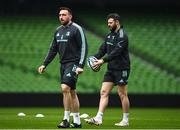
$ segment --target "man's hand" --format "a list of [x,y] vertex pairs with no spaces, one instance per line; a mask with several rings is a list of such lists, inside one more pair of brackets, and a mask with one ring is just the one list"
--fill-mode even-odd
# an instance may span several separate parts
[[81,74],[83,71],[83,69],[78,67],[77,66],[76,73],[77,75]]
[[44,72],[45,68],[45,67],[46,66],[42,65],[38,68],[38,72],[41,74]]
[[98,59],[100,60],[97,60],[94,62],[93,69],[97,70],[98,69],[99,69],[104,62],[104,60],[102,59]]

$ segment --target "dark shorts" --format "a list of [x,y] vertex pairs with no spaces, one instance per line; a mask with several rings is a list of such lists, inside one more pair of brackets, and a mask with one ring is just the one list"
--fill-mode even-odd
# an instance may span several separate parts
[[72,88],[70,89],[76,89],[76,84],[78,77],[78,75],[76,75],[76,71],[75,73],[77,66],[75,63],[67,63],[65,64],[61,64],[61,68],[60,71],[61,75],[60,78],[61,76],[60,80],[61,84],[65,84],[69,86],[70,87]]
[[119,70],[117,71],[109,70],[105,73],[103,82],[112,82],[116,85],[127,85],[128,83],[128,79],[130,72],[130,70],[126,70],[128,69],[124,70]]

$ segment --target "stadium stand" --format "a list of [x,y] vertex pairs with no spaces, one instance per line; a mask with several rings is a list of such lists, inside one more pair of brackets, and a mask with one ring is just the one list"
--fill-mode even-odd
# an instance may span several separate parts
[[[11,17],[5,17],[1,18],[0,25],[0,93],[14,93],[18,92],[23,93],[57,93],[60,91],[58,82],[59,78],[59,70],[58,57],[49,65],[45,74],[41,75],[37,74],[37,69],[43,60],[46,54],[54,32],[56,27],[59,26],[58,19],[51,16],[13,16]],[[178,19],[180,18],[168,17],[170,20],[164,21],[165,17],[151,17],[142,15],[138,17],[132,16],[128,16],[124,18],[125,26],[130,38],[130,43],[132,66],[132,70],[129,81],[129,93],[134,94],[180,94],[180,82],[179,73],[175,73],[180,71],[180,66],[179,62],[180,56],[178,52],[180,49],[178,36],[179,36],[180,31]],[[101,83],[106,66],[102,67],[101,71],[97,73],[93,72],[86,66],[84,74],[79,77],[78,92],[83,93],[99,93]],[[87,18],[83,13],[78,15],[87,26],[94,29],[94,31],[103,35],[108,31],[105,22],[104,17],[97,15],[95,20],[93,15],[89,14]],[[93,33],[86,30],[89,47],[89,56],[94,54],[101,43],[102,39]]]

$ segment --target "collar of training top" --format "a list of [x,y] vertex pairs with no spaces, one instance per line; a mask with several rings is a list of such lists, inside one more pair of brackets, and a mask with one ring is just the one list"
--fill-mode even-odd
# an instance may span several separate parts
[[65,25],[61,25],[65,28],[67,28],[71,26],[73,22],[72,22],[68,23],[68,24],[64,26]]

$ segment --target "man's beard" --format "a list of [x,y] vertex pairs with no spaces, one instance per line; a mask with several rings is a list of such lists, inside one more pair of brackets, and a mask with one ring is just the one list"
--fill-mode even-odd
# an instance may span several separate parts
[[61,21],[61,23],[64,27],[65,26],[69,23],[69,21],[63,22],[65,21]]
[[114,32],[116,30],[117,26],[113,26],[110,30],[112,32]]

